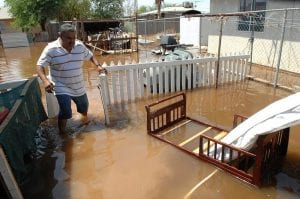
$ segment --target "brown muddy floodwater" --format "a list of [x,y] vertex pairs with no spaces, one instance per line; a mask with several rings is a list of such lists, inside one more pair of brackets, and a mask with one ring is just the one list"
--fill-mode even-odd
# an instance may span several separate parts
[[[74,136],[59,136],[55,119],[50,119],[41,125],[40,134],[40,157],[36,160],[34,172],[29,175],[27,184],[22,188],[25,198],[33,199],[37,198],[70,199],[177,199],[185,198],[234,199],[246,198],[291,199],[300,197],[300,177],[299,126],[293,127],[291,132],[287,157],[284,164],[283,171],[276,176],[276,181],[272,187],[257,188],[241,181],[229,174],[222,171],[148,135],[146,131],[146,116],[145,105],[157,100],[158,98],[145,99],[132,103],[121,105],[116,108],[117,113],[112,125],[108,127],[104,125],[104,116],[98,88],[98,78],[95,67],[87,62],[84,67],[84,73],[90,105],[89,115],[92,121],[83,132]],[[249,116],[273,101],[289,95],[288,91],[273,88],[254,81],[246,81],[241,83],[223,86],[217,88],[203,88],[187,92],[187,114],[192,117],[213,123],[230,129],[234,113]],[[12,80],[31,77],[35,74],[35,63],[46,43],[36,43],[27,48],[0,49],[0,81]],[[124,60],[129,58],[129,55],[97,56],[100,61]],[[78,123],[78,116],[74,111],[74,117],[68,123],[70,129]]]

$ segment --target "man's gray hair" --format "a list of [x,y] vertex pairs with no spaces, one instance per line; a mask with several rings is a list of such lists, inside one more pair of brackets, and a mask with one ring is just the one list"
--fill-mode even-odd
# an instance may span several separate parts
[[75,30],[75,26],[71,24],[67,23],[65,23],[61,25],[60,28],[60,32],[68,32],[69,31],[74,32]]

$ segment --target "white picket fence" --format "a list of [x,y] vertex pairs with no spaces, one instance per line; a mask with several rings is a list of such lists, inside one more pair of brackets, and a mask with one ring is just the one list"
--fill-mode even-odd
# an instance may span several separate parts
[[[216,85],[217,57],[202,57],[193,59],[173,61],[157,62],[138,63],[124,64],[126,65],[110,63],[111,66],[103,65],[109,73],[107,75],[103,74],[99,75],[100,81],[99,87],[104,108],[110,105],[123,102],[132,101],[159,94],[193,89],[208,86],[212,86]],[[220,57],[218,80],[218,85],[226,83],[239,81],[244,79],[248,72],[248,61],[250,57],[249,55],[226,55]]]

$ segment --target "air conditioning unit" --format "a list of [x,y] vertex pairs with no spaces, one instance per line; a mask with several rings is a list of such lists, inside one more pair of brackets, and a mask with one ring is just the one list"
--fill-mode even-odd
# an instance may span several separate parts
[[193,2],[185,1],[187,2],[183,2],[182,4],[184,8],[193,8]]

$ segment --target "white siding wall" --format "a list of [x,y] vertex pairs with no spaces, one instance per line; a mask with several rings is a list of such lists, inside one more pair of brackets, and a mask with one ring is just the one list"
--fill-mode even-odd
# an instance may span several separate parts
[[181,17],[180,20],[180,44],[191,44],[195,47],[199,47],[200,29],[200,18],[198,17],[190,17],[192,18]]
[[[279,40],[274,40],[255,38],[254,43],[253,50],[254,48],[253,55],[253,63],[261,64],[267,66],[274,67],[278,66],[277,65]],[[292,41],[286,41],[283,46],[282,52],[282,56],[280,68],[286,70],[293,72],[300,73],[300,64],[298,60],[300,60],[300,42]],[[249,48],[245,48],[248,46],[249,38],[233,36],[223,36],[222,41],[221,54],[224,54],[234,52],[241,52],[241,49],[244,49],[244,53],[248,53]],[[208,52],[213,54],[217,54],[218,50],[218,44],[219,40],[218,36],[209,36],[208,47]]]
[[[272,12],[266,12],[266,16],[264,32],[254,32],[253,61],[254,63],[261,64],[272,67],[276,67],[277,65],[282,29],[284,11],[274,11]],[[300,37],[296,35],[300,35],[300,28],[297,22],[300,16],[300,10],[290,10],[287,14],[287,21],[281,58],[281,63],[280,68],[288,71],[300,73]],[[249,39],[251,35],[251,31],[238,31],[238,18],[230,17],[224,24],[223,28],[222,45],[222,54],[230,52],[238,52],[249,51],[250,47]],[[206,23],[202,33],[202,37],[208,37],[208,52],[211,53],[216,54],[218,50],[218,45],[219,27],[218,23],[215,22],[211,23]],[[222,1],[218,0],[211,0],[211,13],[224,13],[239,12],[240,0],[226,0]],[[266,7],[267,10],[273,9],[296,8],[300,8],[300,1],[288,0],[268,0]]]

